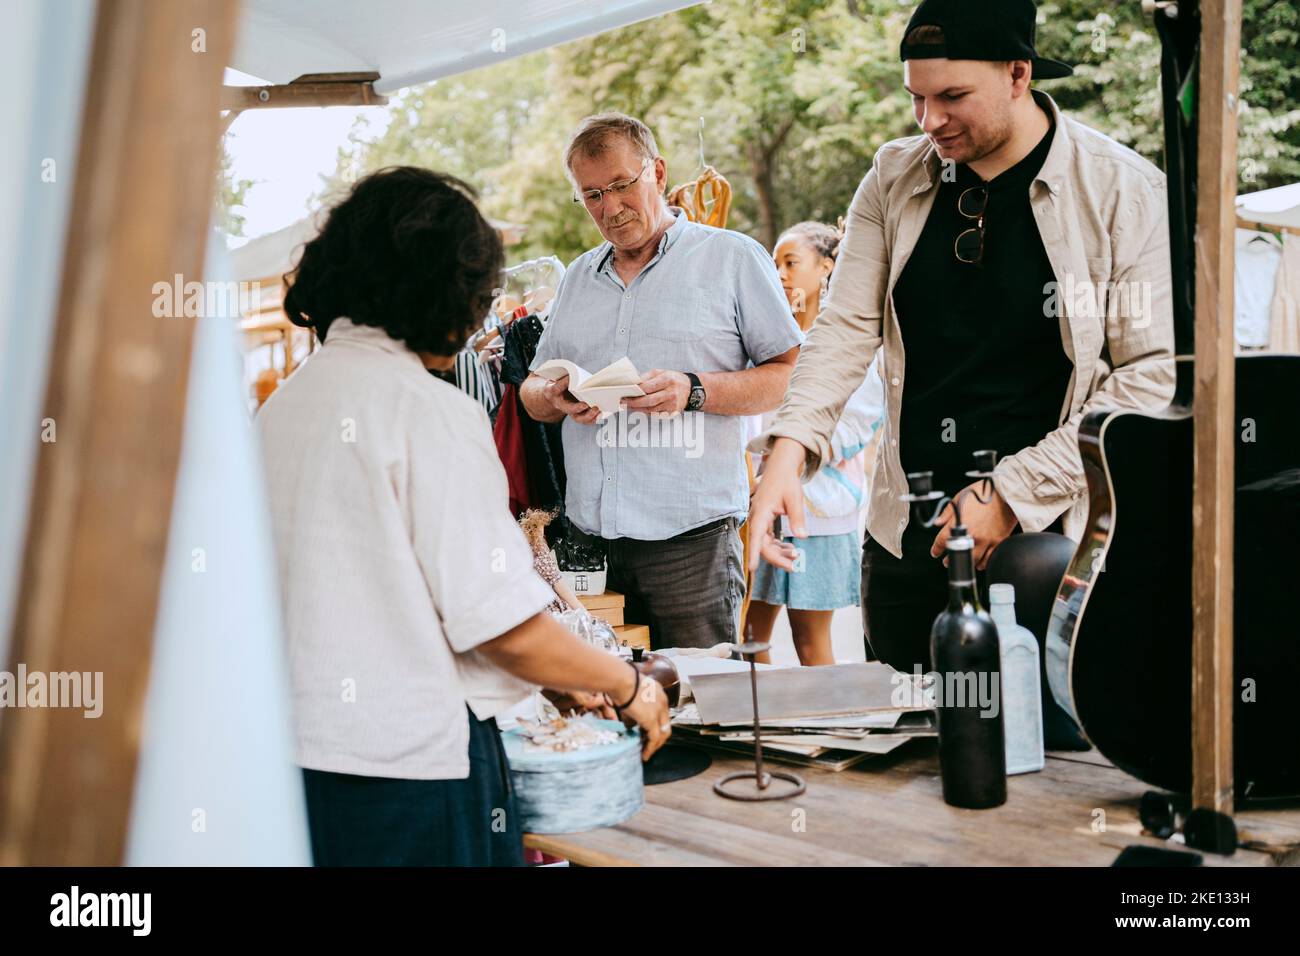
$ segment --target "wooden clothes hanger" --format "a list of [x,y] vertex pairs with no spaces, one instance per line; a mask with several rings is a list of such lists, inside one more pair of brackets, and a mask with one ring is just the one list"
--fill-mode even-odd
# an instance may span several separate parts
[[678,186],[669,193],[667,199],[669,205],[681,207],[690,220],[719,228],[725,228],[732,200],[732,189],[729,182],[715,168],[708,166],[696,181]]
[[704,118],[701,116],[699,134],[700,158],[699,165],[702,171],[695,181],[677,186],[668,193],[667,200],[669,205],[681,207],[690,220],[719,228],[725,228],[732,201],[732,187],[725,177],[706,162],[704,146]]
[[554,255],[529,260],[505,270],[505,287],[493,302],[491,311],[500,321],[499,325],[471,342],[473,349],[480,353],[501,335],[503,330],[517,318],[530,314],[544,315],[552,302],[558,285],[565,271],[563,263]]

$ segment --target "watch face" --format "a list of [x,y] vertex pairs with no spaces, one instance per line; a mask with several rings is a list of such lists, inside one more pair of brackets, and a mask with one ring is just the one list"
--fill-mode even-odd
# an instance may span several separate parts
[[701,387],[692,388],[688,403],[687,410],[695,410],[701,407],[705,399],[705,390]]

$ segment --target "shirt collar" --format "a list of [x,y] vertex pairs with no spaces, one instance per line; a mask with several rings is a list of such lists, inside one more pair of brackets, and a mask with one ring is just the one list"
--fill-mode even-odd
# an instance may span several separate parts
[[418,356],[404,343],[393,339],[381,328],[357,324],[347,318],[339,317],[330,323],[325,340],[326,346],[338,343],[354,344],[372,348],[398,355],[409,356],[416,361],[420,361]]
[[[686,229],[690,220],[682,208],[675,206],[669,206],[669,211],[674,217],[674,222],[660,239],[656,259],[661,258],[671,246],[675,244]],[[592,260],[592,272],[599,272],[604,270],[614,251],[614,245],[607,241],[597,248],[596,253]]]
[[1042,166],[1035,177],[1034,182],[1042,182],[1055,195],[1059,195],[1063,184],[1069,173],[1073,147],[1067,123],[1058,106],[1048,94],[1034,89],[1033,94],[1039,105],[1050,112],[1055,127],[1052,145]]
[[[1034,178],[1033,182],[1041,182],[1055,195],[1059,195],[1062,184],[1067,175],[1072,152],[1072,144],[1063,116],[1054,100],[1047,94],[1038,90],[1030,90],[1036,102],[1051,114],[1054,127],[1053,141],[1044,163]],[[927,148],[919,160],[927,179],[914,190],[913,195],[926,192],[938,182],[942,168],[942,162],[933,143],[928,143]]]

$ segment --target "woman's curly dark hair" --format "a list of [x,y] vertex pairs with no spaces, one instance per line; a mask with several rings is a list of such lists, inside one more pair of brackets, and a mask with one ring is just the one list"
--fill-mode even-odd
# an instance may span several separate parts
[[499,235],[477,210],[473,188],[455,177],[424,169],[403,166],[382,169],[357,182],[348,196],[331,210],[318,236],[306,244],[297,266],[284,277],[287,287],[283,308],[294,325],[313,328],[324,342],[331,324],[337,317],[379,328],[414,351],[446,356],[456,353],[488,313],[505,262]]

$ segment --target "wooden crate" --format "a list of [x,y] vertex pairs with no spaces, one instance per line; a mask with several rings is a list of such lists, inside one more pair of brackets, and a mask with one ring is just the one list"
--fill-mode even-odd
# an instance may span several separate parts
[[603,594],[593,596],[581,594],[577,595],[582,604],[590,611],[594,612],[598,609],[616,608],[620,609],[624,608],[626,601],[625,595],[607,589]]
[[580,601],[593,617],[604,621],[612,627],[622,626],[625,622],[624,614],[625,596],[616,592],[607,591],[597,596],[577,595]]
[[625,643],[630,647],[641,647],[647,650],[651,650],[649,626],[641,624],[629,623],[625,621],[625,596],[617,592],[607,590],[602,594],[594,596],[578,595],[579,599],[585,608],[595,617],[609,623],[618,636],[620,643]]
[[625,624],[624,613],[624,609],[620,607],[613,608],[604,608],[588,609],[591,615],[596,618],[604,621],[612,627],[618,627]]

